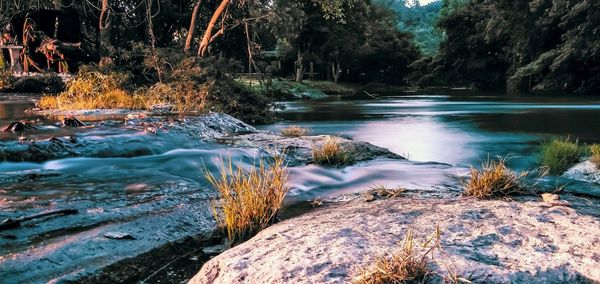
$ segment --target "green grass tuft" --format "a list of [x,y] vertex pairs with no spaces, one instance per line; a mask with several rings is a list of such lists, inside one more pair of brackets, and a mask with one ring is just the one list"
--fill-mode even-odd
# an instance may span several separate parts
[[551,175],[560,175],[579,160],[580,156],[583,154],[583,150],[577,140],[572,140],[568,138],[556,138],[542,144],[539,160],[540,165],[546,169]]

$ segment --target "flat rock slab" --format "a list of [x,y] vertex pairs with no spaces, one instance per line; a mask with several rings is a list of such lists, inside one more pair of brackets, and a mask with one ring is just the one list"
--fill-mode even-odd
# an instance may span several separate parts
[[321,147],[324,143],[330,139],[338,139],[341,150],[350,152],[355,163],[380,158],[404,159],[403,157],[384,148],[376,146],[367,142],[359,141],[326,135],[314,136],[305,136],[292,138],[269,132],[255,132],[245,134],[225,136],[217,139],[218,142],[236,147],[245,148],[259,148],[267,151],[272,154],[285,153],[289,166],[295,166],[308,164],[312,164],[312,149],[316,147]]
[[586,283],[600,281],[600,203],[596,200],[590,200],[564,195],[572,207],[547,205],[538,197],[524,197],[517,200],[482,200],[459,198],[445,200],[433,199],[397,198],[367,202],[356,200],[344,205],[322,209],[273,225],[250,240],[221,254],[204,265],[190,283],[349,283],[357,274],[357,268],[367,266],[373,263],[374,258],[396,250],[408,229],[413,229],[417,240],[422,240],[433,232],[438,224],[442,232],[441,243],[443,250],[436,252],[436,261],[430,265],[435,271],[431,282],[441,282],[449,269],[463,277],[470,277],[474,282],[501,283]]

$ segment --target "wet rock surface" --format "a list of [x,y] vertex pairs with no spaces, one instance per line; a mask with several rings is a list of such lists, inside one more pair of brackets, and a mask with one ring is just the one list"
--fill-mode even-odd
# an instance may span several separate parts
[[436,261],[431,265],[435,272],[432,281],[441,283],[449,271],[478,283],[591,283],[600,280],[600,250],[595,249],[600,243],[600,231],[592,228],[600,228],[600,204],[577,197],[562,195],[572,206],[555,206],[546,203],[539,197],[522,197],[515,200],[479,200],[463,198],[439,199],[420,199],[416,197],[400,197],[369,202],[357,199],[346,204],[321,209],[284,221],[266,229],[250,240],[225,252],[206,263],[190,283],[349,283],[357,274],[357,268],[372,265],[374,258],[396,250],[408,229],[413,229],[416,238],[421,241],[431,234],[438,224],[442,232],[441,241],[442,250],[436,252]]
[[[200,144],[213,141],[217,138],[231,133],[255,131],[255,128],[228,115],[216,113],[195,117],[187,117],[180,119],[148,116],[144,114],[129,116],[124,123],[110,123],[100,122],[92,125],[84,132],[78,132],[72,136],[56,137],[51,137],[43,139],[26,137],[18,140],[0,141],[0,160],[20,162],[27,161],[40,162],[70,157],[130,157],[162,153],[176,148],[196,146]],[[64,125],[82,127],[83,123],[78,119],[71,117],[64,120]],[[39,136],[44,134],[43,129],[34,133]]]

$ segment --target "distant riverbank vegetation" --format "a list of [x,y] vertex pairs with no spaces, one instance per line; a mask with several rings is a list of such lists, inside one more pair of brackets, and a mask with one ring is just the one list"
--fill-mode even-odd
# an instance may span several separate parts
[[[225,111],[257,123],[272,117],[275,99],[281,99],[289,87],[311,96],[326,89],[325,93],[340,94],[354,93],[356,85],[376,83],[391,86],[430,86],[469,87],[494,90],[584,93],[594,93],[600,90],[600,37],[596,36],[600,20],[594,12],[600,8],[599,1],[558,0],[500,1],[474,0],[439,0],[423,6],[417,1],[393,0],[313,0],[291,1],[278,0],[214,1],[190,0],[181,1],[159,0],[118,1],[99,0],[96,6],[89,1],[47,0],[9,3],[1,8],[0,21],[6,28],[2,33],[2,44],[22,47],[22,69],[73,73],[75,77],[57,97],[45,97],[40,105],[45,108],[124,107],[147,110],[153,104],[169,104],[179,111]],[[100,73],[115,86],[109,90],[101,90],[105,83],[97,84],[87,93],[85,83]],[[10,72],[0,78],[0,88],[7,89],[17,83]],[[9,55],[5,49],[3,68],[9,68]],[[76,20],[80,29],[71,25]]]

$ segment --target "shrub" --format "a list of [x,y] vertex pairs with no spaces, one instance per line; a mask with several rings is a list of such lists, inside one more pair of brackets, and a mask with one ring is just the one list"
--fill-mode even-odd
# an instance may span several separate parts
[[408,231],[397,252],[391,254],[386,256],[377,258],[371,267],[364,269],[359,269],[360,275],[352,282],[355,284],[375,284],[398,283],[423,283],[431,273],[428,256],[431,252],[433,258],[433,252],[436,248],[440,248],[440,243],[441,233],[438,226],[433,235],[429,238],[420,246],[415,243],[412,230]]
[[590,146],[589,150],[591,155],[590,160],[592,162],[595,164],[600,166],[600,144],[594,144]]
[[481,198],[501,197],[526,193],[528,188],[522,180],[524,177],[528,175],[528,172],[515,172],[507,167],[504,159],[500,158],[496,160],[489,160],[483,163],[481,171],[475,168],[471,168],[470,179],[463,183],[464,188],[463,195]]
[[1,68],[0,69],[0,90],[10,89],[12,88],[15,81],[15,79],[11,71],[7,69]]
[[299,137],[307,135],[309,131],[307,128],[305,128],[298,126],[290,126],[281,130],[281,134],[286,137]]
[[213,201],[213,214],[219,225],[226,232],[228,237],[232,242],[241,241],[251,237],[274,222],[283,202],[285,196],[289,189],[287,185],[287,173],[284,163],[284,157],[278,155],[269,167],[263,161],[256,167],[246,171],[239,167],[235,169],[230,159],[227,165],[223,163],[219,176],[216,177],[210,173],[206,173],[206,178],[219,193],[221,197],[220,201]]
[[566,171],[570,166],[578,161],[583,152],[577,140],[573,141],[569,138],[556,138],[542,145],[539,159],[539,163],[546,168],[549,173],[555,175],[559,175]]
[[333,137],[329,137],[325,139],[323,144],[319,146],[314,146],[312,150],[312,154],[313,162],[317,164],[323,165],[327,165],[338,166],[350,164],[354,161],[351,151],[342,147],[339,138]]

